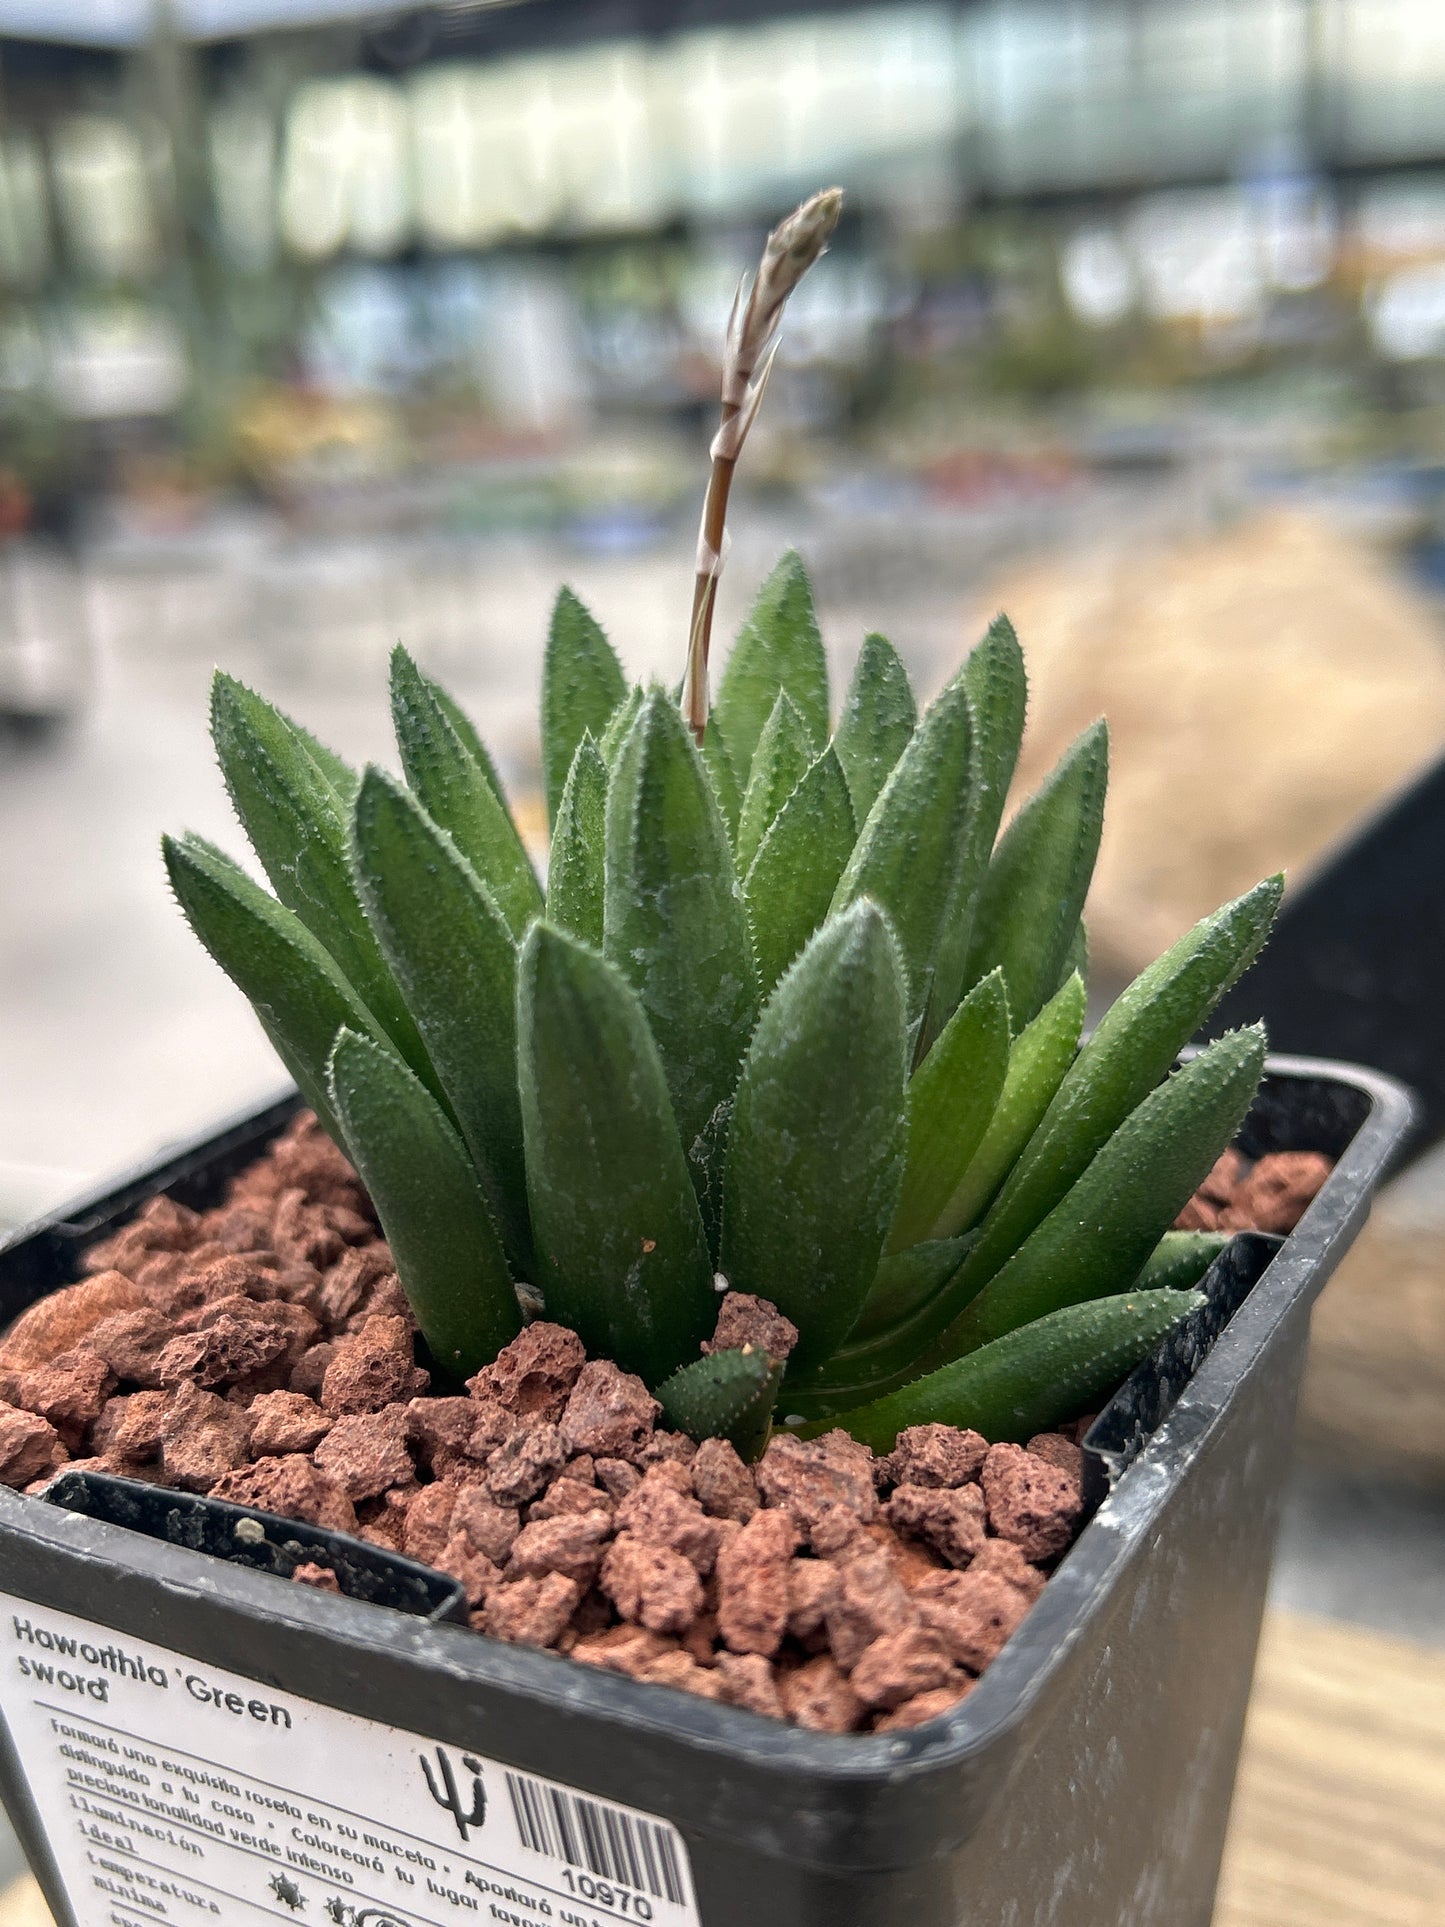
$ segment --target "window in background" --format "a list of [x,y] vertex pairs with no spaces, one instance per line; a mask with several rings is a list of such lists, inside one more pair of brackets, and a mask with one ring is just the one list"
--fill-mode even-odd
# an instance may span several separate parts
[[1175,0],[1171,5],[1139,5],[1130,0],[993,0],[962,19],[960,29],[978,117],[978,155],[986,184],[1008,191],[1228,173],[1256,146],[1295,135],[1304,110],[1306,15],[1303,0]]
[[1365,317],[1374,347],[1389,359],[1407,361],[1437,355],[1445,350],[1445,177],[1436,175],[1407,182],[1385,183],[1369,187],[1361,195],[1354,223],[1352,261],[1363,291]]
[[69,257],[82,272],[110,281],[143,277],[156,267],[158,240],[144,155],[137,133],[121,119],[91,115],[75,115],[60,119],[54,132],[51,157],[62,227]]
[[650,224],[665,214],[651,109],[647,58],[641,48],[625,43],[604,49],[502,62],[495,66],[451,65],[420,74],[410,88],[420,226],[425,237],[438,246],[467,246],[546,229],[626,228]]
[[668,103],[671,119],[669,147],[682,201],[700,211],[747,214],[840,175],[857,184],[954,140],[963,114],[956,40],[948,10],[917,5],[756,29],[686,35],[659,56],[658,92]]
[[280,199],[280,226],[287,242],[301,256],[322,257],[346,247],[369,255],[387,255],[403,243],[411,228],[409,130],[405,96],[392,84],[368,76],[307,83],[295,95],[287,120]]
[[0,280],[9,286],[28,287],[40,284],[50,263],[50,252],[42,155],[36,141],[18,133],[0,143]]
[[1338,94],[1339,132],[1344,151],[1354,159],[1377,160],[1439,155],[1445,119],[1445,7],[1440,0],[1327,0],[1325,12],[1326,38],[1333,85]]
[[1145,311],[1157,319],[1198,321],[1205,329],[1256,318],[1268,287],[1264,247],[1247,197],[1236,189],[1177,191],[1149,196],[1141,202],[1127,223],[1131,247],[1137,265]]
[[218,222],[228,254],[238,267],[261,272],[273,263],[276,246],[276,204],[277,186],[276,145],[271,117],[261,106],[243,101],[221,103],[210,118],[209,136],[212,177]]

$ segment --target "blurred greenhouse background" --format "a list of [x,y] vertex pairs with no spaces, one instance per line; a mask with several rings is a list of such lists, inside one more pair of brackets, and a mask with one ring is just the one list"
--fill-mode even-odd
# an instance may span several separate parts
[[[598,514],[595,542],[643,541],[693,476],[669,457],[708,389],[719,323],[760,222],[825,178],[849,187],[847,227],[790,324],[788,421],[810,444],[836,434],[933,500],[1056,492],[1100,461],[1168,460],[1220,438],[1290,472],[1347,460],[1431,512],[1436,353],[1445,345],[1445,14],[1430,0],[986,0],[986,4],[835,6],[517,0],[397,9],[372,20],[325,0],[40,0],[0,7],[0,369],[8,526],[128,533],[203,517],[222,489],[242,490],[301,523],[364,512],[392,526],[567,528]],[[612,460],[586,458],[602,433]]]
[[[804,551],[840,690],[865,630],[887,630],[929,696],[999,606],[1014,615],[1034,674],[1029,780],[1099,711],[1113,724],[1111,811],[1090,913],[1096,994],[1107,995],[1205,909],[1283,863],[1301,877],[1338,835],[1445,747],[1445,3],[1433,0],[447,0],[380,7],[339,0],[0,0],[0,1230],[275,1089],[282,1075],[247,1008],[186,933],[161,881],[158,833],[189,826],[239,849],[205,734],[206,682],[216,661],[255,682],[349,756],[386,758],[385,657],[403,639],[477,714],[529,834],[540,835],[535,690],[550,601],[564,578],[596,609],[632,672],[679,675],[723,322],[766,227],[808,191],[836,181],[848,195],[836,241],[789,311],[779,364],[735,491],[720,635],[783,546]],[[1445,1164],[1435,1158],[1394,1186],[1317,1318],[1275,1603],[1374,1629],[1339,1669],[1366,1697],[1253,1755],[1218,1927],[1425,1927],[1445,1906],[1443,1787],[1445,1625]],[[1393,1762],[1387,1791],[1315,1774],[1333,1756]],[[1427,1676],[1425,1711],[1369,1698],[1373,1680]],[[0,1897],[0,1927],[38,1917],[19,1887]]]

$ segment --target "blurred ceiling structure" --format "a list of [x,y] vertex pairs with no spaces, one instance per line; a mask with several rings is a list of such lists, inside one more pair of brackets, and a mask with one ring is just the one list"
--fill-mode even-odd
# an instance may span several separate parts
[[1408,275],[1367,296],[1402,353],[1439,332],[1445,295],[1445,0],[833,0],[455,0],[380,9],[341,0],[0,0],[0,295],[168,292],[196,362],[245,296],[260,328],[279,281],[353,263],[367,268],[654,237],[727,238],[829,178],[848,182],[852,234],[938,232],[977,206],[1058,208],[1079,226],[1064,245],[1063,284],[1073,309],[1100,326],[1142,304],[1151,314],[1231,317],[1259,306],[1263,290],[1317,287],[1350,227],[1351,273]]
[[[557,218],[523,220],[522,229],[648,225],[726,204],[742,215],[777,206],[795,185],[846,167],[860,189],[888,174],[913,194],[918,171],[950,179],[972,200],[1066,197],[1311,170],[1345,176],[1445,162],[1445,4],[1440,0],[893,0],[455,0],[381,9],[346,0],[0,0],[0,128],[47,122],[77,104],[58,99],[74,74],[84,75],[95,110],[106,81],[160,40],[184,48],[209,99],[228,106],[265,95],[283,150],[316,142],[330,112],[333,147],[373,148],[372,171],[384,170],[387,144],[428,168],[449,143],[453,173],[486,165],[494,140],[474,123],[527,124],[532,142],[567,147],[568,129],[610,111],[637,190],[632,214],[612,196],[569,223],[564,191]],[[596,135],[584,132],[573,173],[587,186]],[[426,244],[429,221],[414,206],[402,226]]]
[[0,33],[56,43],[118,48],[133,46],[149,37],[164,16],[171,30],[194,43],[221,42],[271,32],[297,31],[346,21],[368,28],[398,55],[414,59],[480,45],[499,47],[554,41],[641,35],[655,37],[705,24],[762,21],[799,13],[844,12],[876,5],[878,0],[838,0],[827,6],[816,0],[430,0],[429,4],[397,7],[360,4],[355,0],[0,0]]

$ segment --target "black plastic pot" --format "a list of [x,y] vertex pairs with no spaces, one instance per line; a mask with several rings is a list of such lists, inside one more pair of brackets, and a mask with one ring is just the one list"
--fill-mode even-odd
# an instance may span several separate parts
[[[295,1918],[358,1927],[479,1920],[589,1927],[631,1920],[716,1927],[1205,1927],[1209,1921],[1272,1549],[1311,1303],[1364,1220],[1371,1191],[1410,1117],[1409,1098],[1389,1079],[1341,1065],[1277,1059],[1240,1141],[1248,1152],[1317,1148],[1339,1159],[1334,1174],[1288,1241],[1240,1237],[1211,1272],[1207,1309],[1121,1390],[1087,1441],[1099,1510],[979,1688],[945,1718],[897,1736],[823,1737],[476,1635],[446,1622],[455,1599],[419,1590],[418,1569],[367,1550],[362,1576],[347,1570],[346,1545],[236,1509],[70,1474],[44,1500],[0,1495],[0,1666],[4,1797],[57,1919],[74,1927],[153,1920]],[[0,1315],[75,1276],[77,1253],[158,1189],[204,1205],[284,1122],[290,1103],[272,1108],[15,1241],[0,1256]],[[337,1563],[342,1584],[404,1610],[277,1583],[299,1556]]]

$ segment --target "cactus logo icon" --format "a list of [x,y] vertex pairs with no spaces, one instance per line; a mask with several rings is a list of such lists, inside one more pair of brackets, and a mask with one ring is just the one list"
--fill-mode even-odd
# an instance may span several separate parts
[[480,1761],[469,1755],[462,1756],[461,1763],[466,1774],[470,1775],[470,1786],[464,1790],[460,1785],[450,1755],[440,1746],[436,1747],[438,1770],[434,1774],[431,1760],[424,1755],[418,1757],[433,1801],[451,1812],[464,1843],[468,1840],[469,1830],[482,1826],[486,1811],[486,1796]]

